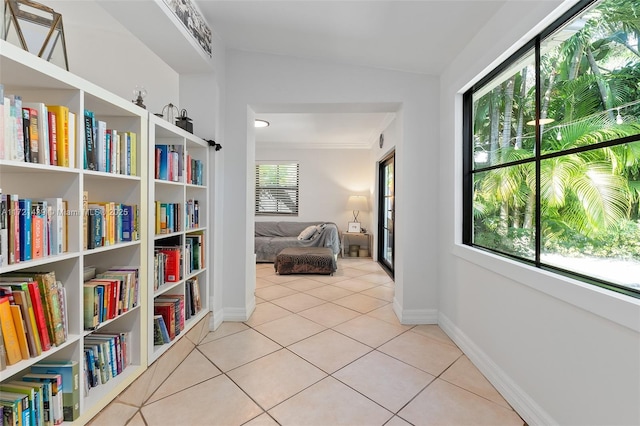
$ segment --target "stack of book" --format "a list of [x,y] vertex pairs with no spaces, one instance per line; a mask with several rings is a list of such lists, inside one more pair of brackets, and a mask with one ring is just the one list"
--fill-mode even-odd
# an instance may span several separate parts
[[65,342],[67,338],[66,295],[64,287],[61,282],[56,280],[54,272],[21,272],[0,276],[0,329],[2,336],[0,343],[0,369],[4,369],[8,365],[12,365],[23,360],[38,356],[47,351],[53,346],[58,346]]

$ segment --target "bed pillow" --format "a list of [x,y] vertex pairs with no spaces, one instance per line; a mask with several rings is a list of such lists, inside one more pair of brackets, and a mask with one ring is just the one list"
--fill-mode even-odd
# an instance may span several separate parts
[[314,237],[319,233],[318,229],[316,225],[312,225],[307,227],[298,235],[297,239],[300,240],[310,240]]

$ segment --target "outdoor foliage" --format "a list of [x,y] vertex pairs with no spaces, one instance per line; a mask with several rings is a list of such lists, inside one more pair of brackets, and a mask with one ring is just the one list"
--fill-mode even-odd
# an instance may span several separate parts
[[[540,199],[542,251],[570,256],[592,256],[640,259],[640,53],[638,49],[640,34],[640,3],[636,0],[605,0],[575,19],[541,42],[540,87],[541,98],[540,111]],[[473,139],[476,170],[497,165],[504,166],[474,173],[474,244],[530,259],[535,255],[536,149],[536,86],[536,71],[531,51],[486,87],[473,95]],[[609,146],[611,141],[620,143]]]

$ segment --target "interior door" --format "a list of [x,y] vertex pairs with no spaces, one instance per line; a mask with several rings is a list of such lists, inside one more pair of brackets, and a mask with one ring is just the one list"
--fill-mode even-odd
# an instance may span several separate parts
[[395,190],[395,153],[392,153],[379,163],[379,194],[378,198],[379,202],[378,215],[378,261],[393,277],[394,269],[394,233],[395,211],[395,200],[394,196]]

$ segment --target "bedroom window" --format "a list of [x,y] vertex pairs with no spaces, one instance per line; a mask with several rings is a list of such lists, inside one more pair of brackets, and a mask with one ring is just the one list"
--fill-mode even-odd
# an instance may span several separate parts
[[294,162],[289,162],[275,163],[272,162],[268,163],[257,163],[255,169],[255,215],[287,215],[298,216],[299,189],[299,164]]
[[640,298],[640,145],[640,79],[639,26],[640,4],[634,0],[582,1],[464,94],[464,186],[463,243],[483,249],[622,293]]

